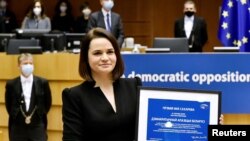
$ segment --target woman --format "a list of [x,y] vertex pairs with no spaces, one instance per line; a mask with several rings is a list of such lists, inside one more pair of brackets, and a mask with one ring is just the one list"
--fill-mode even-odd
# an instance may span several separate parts
[[52,20],[52,30],[55,32],[72,32],[73,30],[74,17],[73,16],[71,12],[72,8],[70,2],[67,0],[59,0],[55,8],[55,14]]
[[34,1],[27,15],[24,19],[22,23],[21,29],[44,29],[50,31],[51,29],[51,23],[50,18],[46,16],[44,10],[44,6],[41,0],[34,0]]
[[130,141],[134,140],[135,133],[137,96],[137,86],[141,86],[141,82],[139,78],[120,78],[124,71],[124,66],[116,39],[113,37],[112,33],[108,32],[104,29],[100,28],[93,28],[86,36],[83,41],[80,54],[79,71],[80,76],[85,80],[82,84],[71,88],[64,89],[62,95],[63,105],[62,109],[63,115],[63,141],[81,141],[85,140],[90,141]]
[[[85,80],[82,84],[69,88],[64,89],[62,95],[63,107],[62,105],[63,123],[63,141],[133,141],[135,138],[136,112],[138,96],[138,86],[141,86],[141,80],[138,78],[119,78],[122,76],[124,69],[124,65],[120,53],[118,44],[114,36],[109,32],[101,28],[94,28],[89,31],[83,41],[80,53],[79,72],[80,76]],[[223,117],[221,117],[219,121],[223,122]]]
[[86,33],[87,26],[90,14],[91,14],[91,8],[90,10],[88,2],[84,2],[82,6],[81,5],[80,10],[82,14],[81,16],[77,17],[75,24],[75,27],[74,32],[81,33]]

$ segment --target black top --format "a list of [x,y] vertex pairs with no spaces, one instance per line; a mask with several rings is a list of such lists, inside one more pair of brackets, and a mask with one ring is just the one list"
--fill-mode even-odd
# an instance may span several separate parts
[[86,33],[87,26],[88,22],[88,20],[84,19],[84,16],[80,16],[76,19],[75,23],[74,32],[79,33]]
[[74,17],[70,15],[65,15],[67,16],[57,16],[53,17],[52,22],[52,30],[55,31],[68,32],[72,32],[73,30]]
[[4,11],[0,11],[2,12],[1,15],[3,22],[2,20],[4,27],[5,28],[1,30],[1,32],[6,33],[14,33],[16,28],[18,28],[18,25],[15,14],[11,11],[9,9],[5,9],[7,10],[3,12]]
[[64,89],[62,96],[63,104],[63,141],[128,141],[133,141],[135,137],[136,110],[138,97],[138,86],[142,85],[140,79],[132,79],[122,78],[113,83],[115,96],[116,108],[117,108],[116,113],[113,109],[111,105],[99,87],[94,87],[95,83],[86,81],[79,85],[69,89]]

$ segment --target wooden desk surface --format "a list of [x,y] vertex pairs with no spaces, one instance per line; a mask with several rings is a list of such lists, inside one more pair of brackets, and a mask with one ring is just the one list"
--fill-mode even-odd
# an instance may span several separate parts
[[[82,80],[78,73],[79,54],[61,53],[46,53],[48,54],[37,55],[33,55],[34,67],[34,74],[37,75],[47,78],[49,80]],[[18,67],[17,60],[18,55],[7,55],[4,53],[0,53],[0,65],[1,63],[0,70],[0,79],[9,79],[19,75],[19,71]]]

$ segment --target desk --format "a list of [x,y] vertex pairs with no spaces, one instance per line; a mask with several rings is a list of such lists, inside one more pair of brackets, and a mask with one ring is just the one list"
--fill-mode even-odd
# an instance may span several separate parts
[[3,141],[3,134],[1,130],[0,131],[0,141]]

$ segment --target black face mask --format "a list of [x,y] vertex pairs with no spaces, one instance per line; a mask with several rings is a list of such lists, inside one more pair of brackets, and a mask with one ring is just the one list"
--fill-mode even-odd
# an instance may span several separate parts
[[191,11],[187,11],[186,10],[185,15],[189,17],[193,16],[195,12]]

